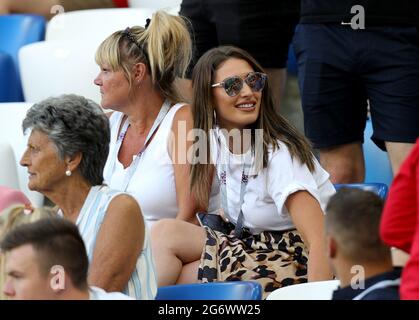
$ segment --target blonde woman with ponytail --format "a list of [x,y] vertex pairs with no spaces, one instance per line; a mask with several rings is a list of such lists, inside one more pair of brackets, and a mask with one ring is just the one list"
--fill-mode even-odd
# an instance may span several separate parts
[[96,53],[96,61],[101,70],[94,82],[99,86],[102,97],[102,108],[115,110],[110,116],[111,135],[110,150],[104,172],[105,181],[111,188],[129,192],[136,198],[140,205],[148,227],[162,218],[175,218],[190,222],[195,222],[195,208],[189,192],[189,166],[186,162],[186,152],[192,142],[187,143],[186,136],[193,125],[190,105],[182,103],[182,94],[178,92],[176,82],[184,76],[190,61],[192,52],[191,41],[185,20],[181,17],[172,15],[158,10],[151,18],[144,21],[145,27],[130,27],[116,32],[103,41]]
[[[29,206],[17,205],[13,205],[0,213],[0,242],[7,233],[16,227],[20,225],[28,223],[32,223],[41,219],[56,216],[55,212],[50,208],[46,207],[37,209],[34,209]],[[0,300],[5,300],[6,298],[3,292],[3,286],[5,282],[5,276],[4,256],[1,252],[0,255]]]

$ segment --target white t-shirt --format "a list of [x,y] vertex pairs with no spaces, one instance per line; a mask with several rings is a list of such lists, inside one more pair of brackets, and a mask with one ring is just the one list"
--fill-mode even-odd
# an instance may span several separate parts
[[[279,149],[275,150],[271,149],[268,155],[269,159],[267,168],[262,169],[258,175],[250,174],[246,188],[242,207],[244,218],[244,225],[254,234],[267,230],[278,231],[295,228],[285,204],[287,197],[298,190],[306,190],[317,200],[324,211],[329,199],[335,192],[334,186],[329,179],[329,175],[314,158],[315,169],[313,173],[295,157],[292,159],[288,149],[284,143],[279,142]],[[234,155],[227,149],[225,138],[218,130],[214,130],[211,141],[212,147],[212,162],[219,163],[219,147],[227,150],[228,158],[225,167],[227,172],[223,173],[223,166],[217,165],[218,182],[226,183],[228,210],[224,211],[229,220],[236,223],[240,212],[240,193],[244,159],[250,159],[250,149],[246,155]],[[220,136],[220,143],[216,142]]]
[[90,286],[89,289],[89,295],[90,299],[88,300],[135,300],[129,296],[126,295],[119,292],[109,292],[109,293],[100,288],[92,286]]

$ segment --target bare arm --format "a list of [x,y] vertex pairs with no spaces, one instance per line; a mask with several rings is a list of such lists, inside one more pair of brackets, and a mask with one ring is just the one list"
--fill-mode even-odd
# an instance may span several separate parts
[[116,291],[120,292],[124,290],[135,268],[138,257],[142,250],[144,244],[145,228],[140,208],[136,201],[132,197],[125,195],[119,195],[113,199],[109,206],[104,220],[98,234],[91,264],[89,270],[89,274],[88,281],[89,285],[97,286],[109,292]]
[[191,150],[194,141],[188,141],[187,136],[189,132],[193,129],[193,120],[190,106],[186,105],[177,111],[173,121],[172,127],[173,139],[171,142],[169,150],[173,162],[176,190],[176,194],[179,212],[178,213],[177,218],[198,225],[195,215],[197,211],[195,202],[190,190],[190,165],[188,159],[188,150]]
[[301,234],[309,250],[308,269],[308,280],[311,281],[330,280],[332,275],[326,255],[324,225],[324,216],[321,208],[317,200],[307,191],[298,191],[288,197],[285,204],[297,229]]

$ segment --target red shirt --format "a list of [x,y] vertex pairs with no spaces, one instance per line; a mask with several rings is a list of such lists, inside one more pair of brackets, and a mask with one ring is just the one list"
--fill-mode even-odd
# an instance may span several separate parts
[[400,292],[402,299],[419,299],[419,208],[418,204],[419,198],[419,138],[412,151],[402,165],[399,172],[393,182],[384,209],[380,228],[382,240],[389,245],[400,249],[410,254],[410,258],[406,265],[402,274],[402,279]]
[[115,7],[119,7],[124,8],[129,7],[128,2],[128,0],[113,0],[113,1],[115,5]]

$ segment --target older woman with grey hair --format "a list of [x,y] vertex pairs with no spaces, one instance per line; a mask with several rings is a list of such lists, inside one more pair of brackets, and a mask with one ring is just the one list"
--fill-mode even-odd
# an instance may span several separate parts
[[153,299],[156,292],[156,278],[146,229],[140,207],[135,199],[125,193],[109,189],[103,182],[103,169],[108,155],[110,134],[108,119],[99,106],[91,101],[77,95],[64,95],[57,98],[50,98],[36,104],[30,108],[23,122],[23,131],[31,130],[27,147],[20,164],[27,167],[29,175],[29,189],[41,192],[59,207],[58,214],[73,222],[78,226],[85,243],[90,263],[88,283],[106,290],[123,292],[137,299]]

